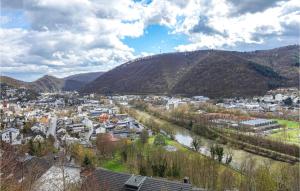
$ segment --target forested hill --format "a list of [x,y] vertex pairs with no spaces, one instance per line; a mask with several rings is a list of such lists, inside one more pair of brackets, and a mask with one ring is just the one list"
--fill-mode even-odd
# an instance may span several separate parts
[[249,52],[244,52],[213,50],[202,50],[190,52],[186,52],[162,54],[138,59],[124,64],[105,73],[87,85],[81,91],[87,93],[94,92],[108,94],[170,94],[193,95],[205,95],[211,97],[222,97],[262,95],[271,89],[279,87],[294,86],[298,86],[299,67],[299,45],[294,45],[274,49]]

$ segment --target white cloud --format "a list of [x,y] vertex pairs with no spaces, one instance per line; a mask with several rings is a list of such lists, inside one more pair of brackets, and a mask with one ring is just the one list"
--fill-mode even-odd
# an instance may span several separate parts
[[[300,26],[300,4],[298,0],[293,0],[279,3],[263,11],[233,16],[231,14],[236,7],[223,0],[216,0],[211,2],[215,5],[211,9],[206,11],[199,6],[199,13],[189,15],[189,19],[183,21],[183,25],[176,28],[175,32],[182,32],[188,35],[191,43],[186,45],[186,44],[176,47],[177,51],[193,50],[201,48],[221,48],[225,46],[236,46],[237,43],[253,44],[259,44],[263,43],[267,35],[271,35],[278,36],[283,35],[286,29],[286,25],[294,24]],[[210,34],[206,34],[203,32],[203,28],[196,32],[191,30],[200,22],[201,22],[199,15],[205,15],[208,19],[205,24],[208,27],[216,33]],[[202,9],[204,12],[201,13]]]
[[[0,28],[1,46],[1,72],[37,72],[53,74],[57,76],[62,76],[69,75],[69,72],[107,70],[134,58],[134,50],[123,43],[120,39],[126,36],[137,37],[143,34],[144,26],[142,22],[134,21],[135,16],[139,14],[139,10],[134,8],[135,4],[130,1],[121,1],[117,2],[114,0],[107,4],[106,1],[102,1],[75,0],[68,1],[54,0],[42,0],[38,1],[28,1],[21,6],[16,6],[24,11],[31,26],[31,29],[14,28],[10,29]],[[120,7],[113,6],[118,4]]]
[[[296,0],[262,3],[255,6],[243,1],[233,0],[154,0],[149,4],[144,1],[136,2],[129,0],[30,0],[23,1],[11,0],[2,0],[2,8],[13,13],[17,10],[23,12],[29,27],[23,28],[0,28],[1,58],[1,71],[8,72],[31,72],[49,73],[58,76],[64,76],[81,71],[105,71],[136,57],[148,55],[150,53],[143,53],[136,55],[134,50],[122,42],[122,38],[129,37],[136,38],[142,36],[148,25],[157,24],[169,27],[171,33],[188,35],[189,43],[174,47],[177,51],[192,50],[203,48],[212,48],[233,47],[240,43],[249,44],[263,44],[267,38],[277,36],[284,40],[284,35],[295,35],[295,29],[300,23],[300,3]],[[9,24],[11,19],[4,15],[0,19],[2,24]]]

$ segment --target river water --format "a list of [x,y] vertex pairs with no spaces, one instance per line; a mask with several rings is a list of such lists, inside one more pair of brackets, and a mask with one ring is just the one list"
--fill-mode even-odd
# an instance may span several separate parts
[[[167,123],[171,126],[175,136],[176,141],[185,146],[191,148],[191,144],[194,137],[196,137],[200,139],[200,144],[201,146],[199,152],[204,155],[209,156],[210,156],[210,146],[216,143],[216,141],[205,138],[201,136],[197,135],[193,132],[184,128],[170,123],[160,119],[148,114],[148,113],[140,111],[137,110],[138,114],[141,116],[155,120],[158,124],[161,123]],[[251,153],[246,152],[246,151],[235,148],[229,147],[228,145],[224,145],[220,144],[224,149],[225,154],[229,152],[233,154],[233,158],[231,163],[230,164],[233,168],[239,170],[245,159],[254,158],[257,162],[257,164],[264,164],[264,162],[278,163],[282,163],[281,162],[272,160],[272,159]],[[225,161],[225,157],[223,161],[224,163]]]

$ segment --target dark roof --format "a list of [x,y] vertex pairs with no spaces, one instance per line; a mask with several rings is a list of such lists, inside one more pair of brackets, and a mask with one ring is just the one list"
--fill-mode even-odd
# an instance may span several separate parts
[[260,124],[275,122],[274,120],[265,119],[261,119],[257,118],[257,119],[248,120],[246,121],[242,121],[241,124],[248,125],[254,125],[252,126],[258,125],[262,125]]
[[45,159],[37,157],[31,156],[15,157],[15,158],[11,158],[11,160],[6,162],[8,163],[0,169],[2,173],[0,178],[11,186],[18,188],[22,184],[23,189],[27,191],[32,184],[34,182],[39,178],[52,166],[50,162]]
[[123,186],[124,188],[124,183],[132,176],[129,174],[121,173],[117,173],[110,171],[102,169],[97,169],[91,174],[93,175],[88,176],[86,180],[83,185],[83,189],[81,190],[90,190],[92,191],[101,190],[100,188],[104,189],[105,190],[116,190],[114,191],[122,190]]
[[[23,165],[22,163],[19,163],[19,169],[15,172],[15,176],[17,179],[21,179],[23,175],[26,176],[34,176],[35,179],[37,179],[45,173],[52,165],[50,162],[45,159],[33,156],[29,157],[28,157],[23,161]],[[22,169],[23,167],[23,171],[22,173]]]
[[167,179],[154,178],[145,176],[135,175],[124,173],[113,172],[102,168],[97,168],[91,175],[87,177],[83,185],[83,190],[87,189],[88,190],[98,190],[103,189],[107,190],[120,191],[134,190],[145,191],[159,191],[163,190],[170,191],[192,191],[192,185],[187,183],[165,180]]
[[169,180],[155,178],[147,177],[140,189],[142,191],[153,191],[158,190],[158,191],[162,190],[169,191],[188,191],[192,190],[192,185],[187,183],[172,181],[167,181]]

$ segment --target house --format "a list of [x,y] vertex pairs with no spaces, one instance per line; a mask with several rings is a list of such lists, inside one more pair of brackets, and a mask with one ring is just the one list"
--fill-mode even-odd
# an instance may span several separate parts
[[57,99],[54,103],[55,107],[63,107],[65,104],[64,100],[62,99]]
[[267,95],[263,96],[261,100],[265,102],[269,102],[267,103],[271,102],[274,102],[274,96],[272,95]]
[[275,96],[275,100],[278,102],[281,102],[287,98],[288,98],[288,96],[280,94],[276,94]]
[[92,140],[96,140],[97,136],[97,134],[104,133],[106,133],[106,129],[103,127],[97,127],[99,128],[94,128],[90,138]]
[[31,127],[31,130],[36,133],[42,132],[40,133],[46,134],[46,127],[42,125],[35,125]]
[[96,117],[94,116],[98,116],[102,114],[103,113],[109,113],[109,109],[105,108],[96,108],[92,110],[90,110],[90,115]]
[[62,128],[61,127],[58,131],[57,129],[57,135],[63,135],[67,133],[66,129]]
[[209,101],[209,98],[204,96],[193,96],[193,99],[197,101],[204,102]]
[[107,133],[106,132],[105,128],[101,127],[98,128],[94,130],[95,132],[95,134],[103,133]]
[[1,140],[7,143],[14,144],[20,144],[20,139],[19,141],[18,137],[20,134],[20,133],[19,129],[13,128],[9,128],[4,130],[1,132]]
[[83,177],[83,181],[82,190],[90,190],[92,191],[101,190],[101,188],[105,188],[105,190],[124,191],[122,190],[135,191],[159,191],[163,190],[178,191],[191,191],[193,190],[192,186],[186,178],[183,182],[174,181],[170,181],[165,179],[149,177],[145,176],[114,172],[102,168],[98,168],[95,170],[86,177]]
[[87,118],[84,118],[81,123],[85,125],[85,126],[89,128],[93,128],[93,122]]
[[78,124],[71,124],[66,126],[68,127],[66,127],[68,131],[71,131],[73,133],[77,133],[84,132],[85,131],[85,127],[84,124],[80,123],[76,123]]
[[168,101],[166,105],[166,109],[169,110],[176,109],[178,107],[182,106],[187,105],[187,102],[183,100],[176,98],[172,98],[169,100]]
[[63,167],[59,165],[53,165],[41,176],[36,180],[33,190],[36,191],[53,191],[60,190],[57,188],[63,188],[63,183],[67,184],[67,185],[80,183],[81,178],[80,177],[80,168],[75,166],[68,165],[64,165]]
[[65,135],[60,139],[64,140],[67,145],[75,144],[76,143],[80,143],[80,139],[73,137],[72,137],[68,135]]
[[[8,162],[11,165],[5,165],[1,170],[1,172],[0,177],[4,184],[5,182],[9,183],[14,183],[15,188],[23,188],[19,190],[32,190],[31,188],[36,181],[37,180],[52,166],[52,161],[44,158],[41,158],[28,155],[25,155],[25,156],[14,158]],[[4,156],[2,157],[6,157],[7,154],[11,157],[11,153],[6,153],[4,151]]]

